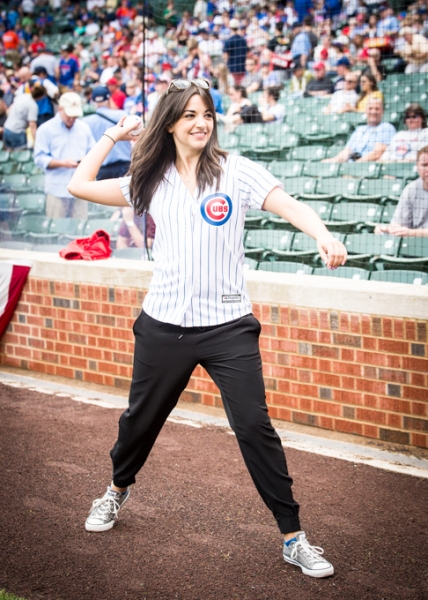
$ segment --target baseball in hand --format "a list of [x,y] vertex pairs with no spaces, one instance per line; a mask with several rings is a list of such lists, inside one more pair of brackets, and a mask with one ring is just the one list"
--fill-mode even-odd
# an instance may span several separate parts
[[125,118],[125,119],[122,126],[127,127],[135,124],[135,128],[130,131],[130,135],[137,136],[143,131],[144,127],[142,121],[140,117],[136,115],[130,115]]

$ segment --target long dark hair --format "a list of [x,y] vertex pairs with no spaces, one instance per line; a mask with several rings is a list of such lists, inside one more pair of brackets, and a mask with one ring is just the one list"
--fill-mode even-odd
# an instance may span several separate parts
[[168,128],[180,119],[191,97],[198,93],[207,109],[213,114],[213,130],[210,138],[202,152],[198,162],[196,174],[198,187],[201,191],[215,182],[219,186],[222,173],[221,161],[228,155],[218,147],[217,127],[214,104],[210,92],[195,85],[191,86],[183,91],[166,93],[162,95],[157,104],[148,126],[135,146],[130,169],[131,178],[130,195],[135,212],[140,215],[149,208],[152,199],[161,182],[165,180],[165,174],[176,159],[176,149],[173,137]]
[[361,78],[364,77],[370,81],[372,88],[370,92],[361,91],[360,95],[357,102],[357,106],[366,96],[374,92],[374,91],[378,91],[377,81],[371,72],[362,73]]

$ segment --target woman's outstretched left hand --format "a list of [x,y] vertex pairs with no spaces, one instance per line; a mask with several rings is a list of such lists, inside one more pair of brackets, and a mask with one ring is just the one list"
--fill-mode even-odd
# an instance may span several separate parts
[[347,259],[347,251],[344,245],[332,236],[328,235],[317,239],[317,244],[320,255],[326,266],[328,268],[332,270],[344,265]]

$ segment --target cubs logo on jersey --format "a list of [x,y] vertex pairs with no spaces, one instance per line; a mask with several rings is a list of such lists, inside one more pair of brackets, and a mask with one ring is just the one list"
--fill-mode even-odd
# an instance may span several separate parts
[[232,203],[230,198],[226,194],[220,193],[216,193],[210,195],[203,199],[200,209],[202,217],[209,225],[216,226],[224,225],[230,218],[232,213]]

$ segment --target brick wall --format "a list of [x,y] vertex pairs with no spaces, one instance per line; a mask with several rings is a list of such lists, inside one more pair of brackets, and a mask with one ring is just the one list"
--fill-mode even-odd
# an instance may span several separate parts
[[[263,324],[261,344],[269,410],[273,418],[354,434],[401,444],[428,447],[428,395],[427,320],[399,318],[329,310],[299,308],[254,302],[254,314]],[[31,276],[28,281],[12,321],[0,344],[0,363],[7,365],[127,389],[131,375],[133,345],[132,324],[139,312],[144,295],[144,290],[104,285],[55,281]],[[182,400],[214,406],[221,406],[218,389],[202,368],[197,367]]]

